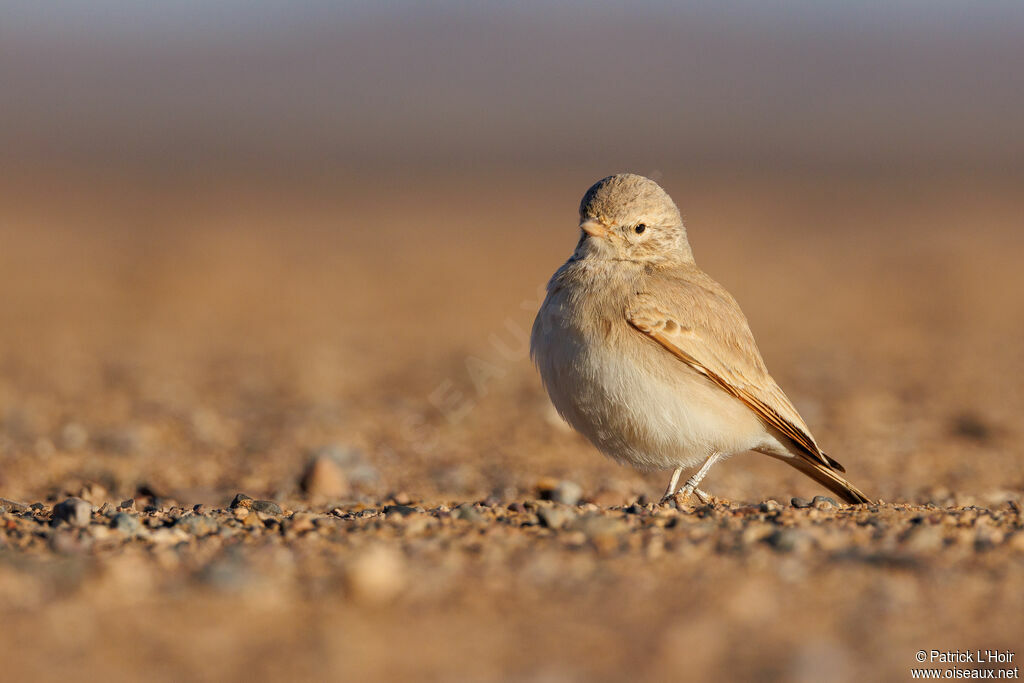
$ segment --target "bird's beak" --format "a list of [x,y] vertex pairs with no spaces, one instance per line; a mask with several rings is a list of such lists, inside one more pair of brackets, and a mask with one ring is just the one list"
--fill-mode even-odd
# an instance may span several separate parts
[[594,219],[588,219],[581,222],[579,226],[587,235],[600,238],[604,238],[608,236],[608,230],[598,221]]

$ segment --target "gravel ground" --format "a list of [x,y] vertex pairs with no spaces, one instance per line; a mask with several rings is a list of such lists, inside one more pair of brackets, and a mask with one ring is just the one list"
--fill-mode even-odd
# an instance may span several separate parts
[[664,177],[688,221],[697,260],[739,298],[772,370],[826,448],[878,505],[838,506],[811,482],[771,459],[742,454],[716,467],[706,480],[714,505],[655,505],[668,473],[633,473],[603,459],[555,417],[526,356],[523,338],[537,306],[538,287],[572,249],[575,202],[598,173],[476,179],[435,177],[417,184],[401,178],[159,180],[65,177],[59,203],[38,191],[40,178],[5,178],[0,186],[0,522],[0,659],[10,680],[313,680],[362,678],[428,680],[904,680],[922,649],[1020,651],[1024,637],[1024,524],[1024,391],[1024,276],[1020,186],[1006,178]]
[[[638,677],[655,680],[722,676],[795,680],[850,680],[910,670],[913,654],[924,647],[1014,650],[1019,644],[1020,610],[999,602],[1023,591],[1024,529],[1019,499],[987,507],[948,504],[838,506],[828,499],[689,507],[648,504],[610,507],[535,499],[508,504],[494,500],[443,504],[409,500],[342,504],[329,510],[239,497],[228,507],[205,510],[144,498],[99,507],[74,497],[56,505],[3,503],[0,596],[21,626],[7,638],[8,656],[26,666],[25,676],[46,678],[88,660],[99,677],[236,678],[265,665],[290,678],[316,678],[322,675],[529,680]],[[72,656],[59,663],[21,659],[41,630],[51,645],[72,647]],[[145,653],[157,654],[166,667],[156,669]],[[220,637],[220,647],[199,643]]]

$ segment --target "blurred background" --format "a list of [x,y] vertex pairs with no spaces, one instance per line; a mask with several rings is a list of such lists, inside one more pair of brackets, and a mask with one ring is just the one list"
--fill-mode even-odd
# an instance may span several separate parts
[[[666,475],[634,473],[604,460],[555,416],[527,357],[527,338],[543,285],[577,242],[576,207],[587,186],[610,173],[631,171],[655,177],[674,197],[687,222],[697,261],[740,300],[773,374],[857,486],[883,499],[943,505],[993,504],[1022,491],[1024,256],[1024,4],[1008,1],[606,3],[218,2],[137,3],[114,0],[0,4],[0,497],[49,502],[74,494],[98,504],[147,492],[180,504],[222,506],[237,492],[301,504],[307,463],[327,457],[341,470],[333,501],[412,500],[427,505],[491,498],[503,504],[533,497],[546,478],[572,481],[588,500],[612,506],[658,496]],[[147,599],[184,621],[211,616],[148,585],[131,600],[31,578],[8,563],[0,598],[22,606],[25,629],[52,627],[69,611],[83,624],[126,629],[124,608],[145,621]],[[707,480],[710,491],[741,502],[819,494],[813,483],[767,459],[740,456],[716,468]],[[362,613],[288,613],[290,619],[315,618],[316,643],[288,641],[292,650],[319,657],[336,618],[399,638],[409,612]],[[154,635],[132,660],[111,659],[108,675],[136,673],[162,655],[173,673],[201,677],[189,654]],[[517,637],[487,642],[490,661],[510,663],[517,648],[534,646],[529,612],[507,613]],[[388,637],[366,634],[357,671],[410,673],[371,654],[388,651]],[[790,679],[815,673],[818,651],[777,661],[774,675]],[[850,605],[851,627],[833,625],[835,638],[884,645]],[[225,677],[265,642],[238,636],[249,647],[220,662]],[[720,672],[734,653],[722,652],[693,671]],[[477,623],[464,618],[447,626],[473,641]],[[67,636],[80,653],[115,644]],[[597,632],[581,642],[614,649],[614,634]],[[167,555],[158,570],[172,572],[188,561]],[[26,617],[61,594],[59,610]],[[643,656],[617,654],[621,674]],[[917,612],[937,625],[954,612]],[[631,622],[641,639],[648,614]],[[114,603],[97,613],[96,594]]]
[[113,0],[71,1],[44,4],[3,2],[0,33],[5,101],[1,138],[4,157],[17,163],[133,163],[182,172],[216,164],[305,169],[425,167],[447,171],[547,167],[762,167],[920,164],[980,167],[1017,165],[1022,153],[1022,90],[1017,85],[1024,11],[1018,2],[813,2],[643,3],[627,7],[615,3],[305,2],[232,1],[149,4]]

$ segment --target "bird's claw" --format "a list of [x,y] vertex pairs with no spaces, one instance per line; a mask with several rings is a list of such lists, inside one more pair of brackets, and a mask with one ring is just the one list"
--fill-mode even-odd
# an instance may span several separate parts
[[667,504],[675,502],[676,506],[680,508],[690,503],[691,497],[696,497],[702,505],[729,504],[728,500],[716,497],[698,488],[686,486],[674,493],[663,497],[659,504]]

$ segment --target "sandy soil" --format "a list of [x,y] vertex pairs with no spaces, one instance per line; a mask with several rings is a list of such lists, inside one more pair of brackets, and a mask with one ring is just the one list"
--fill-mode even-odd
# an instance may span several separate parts
[[603,459],[555,416],[527,359],[526,337],[543,283],[575,244],[575,202],[600,170],[522,176],[484,171],[472,176],[193,177],[86,173],[10,175],[0,180],[0,596],[0,660],[11,679],[312,680],[355,678],[448,680],[907,679],[918,649],[1021,650],[1024,622],[1016,603],[1024,590],[1024,423],[1024,224],[1018,177],[665,174],[660,178],[683,209],[699,264],[734,292],[747,314],[769,366],[823,444],[860,488],[886,503],[852,508],[805,502],[825,492],[772,459],[744,454],[714,468],[705,483],[732,504],[683,508],[654,506],[668,474],[631,472]]

